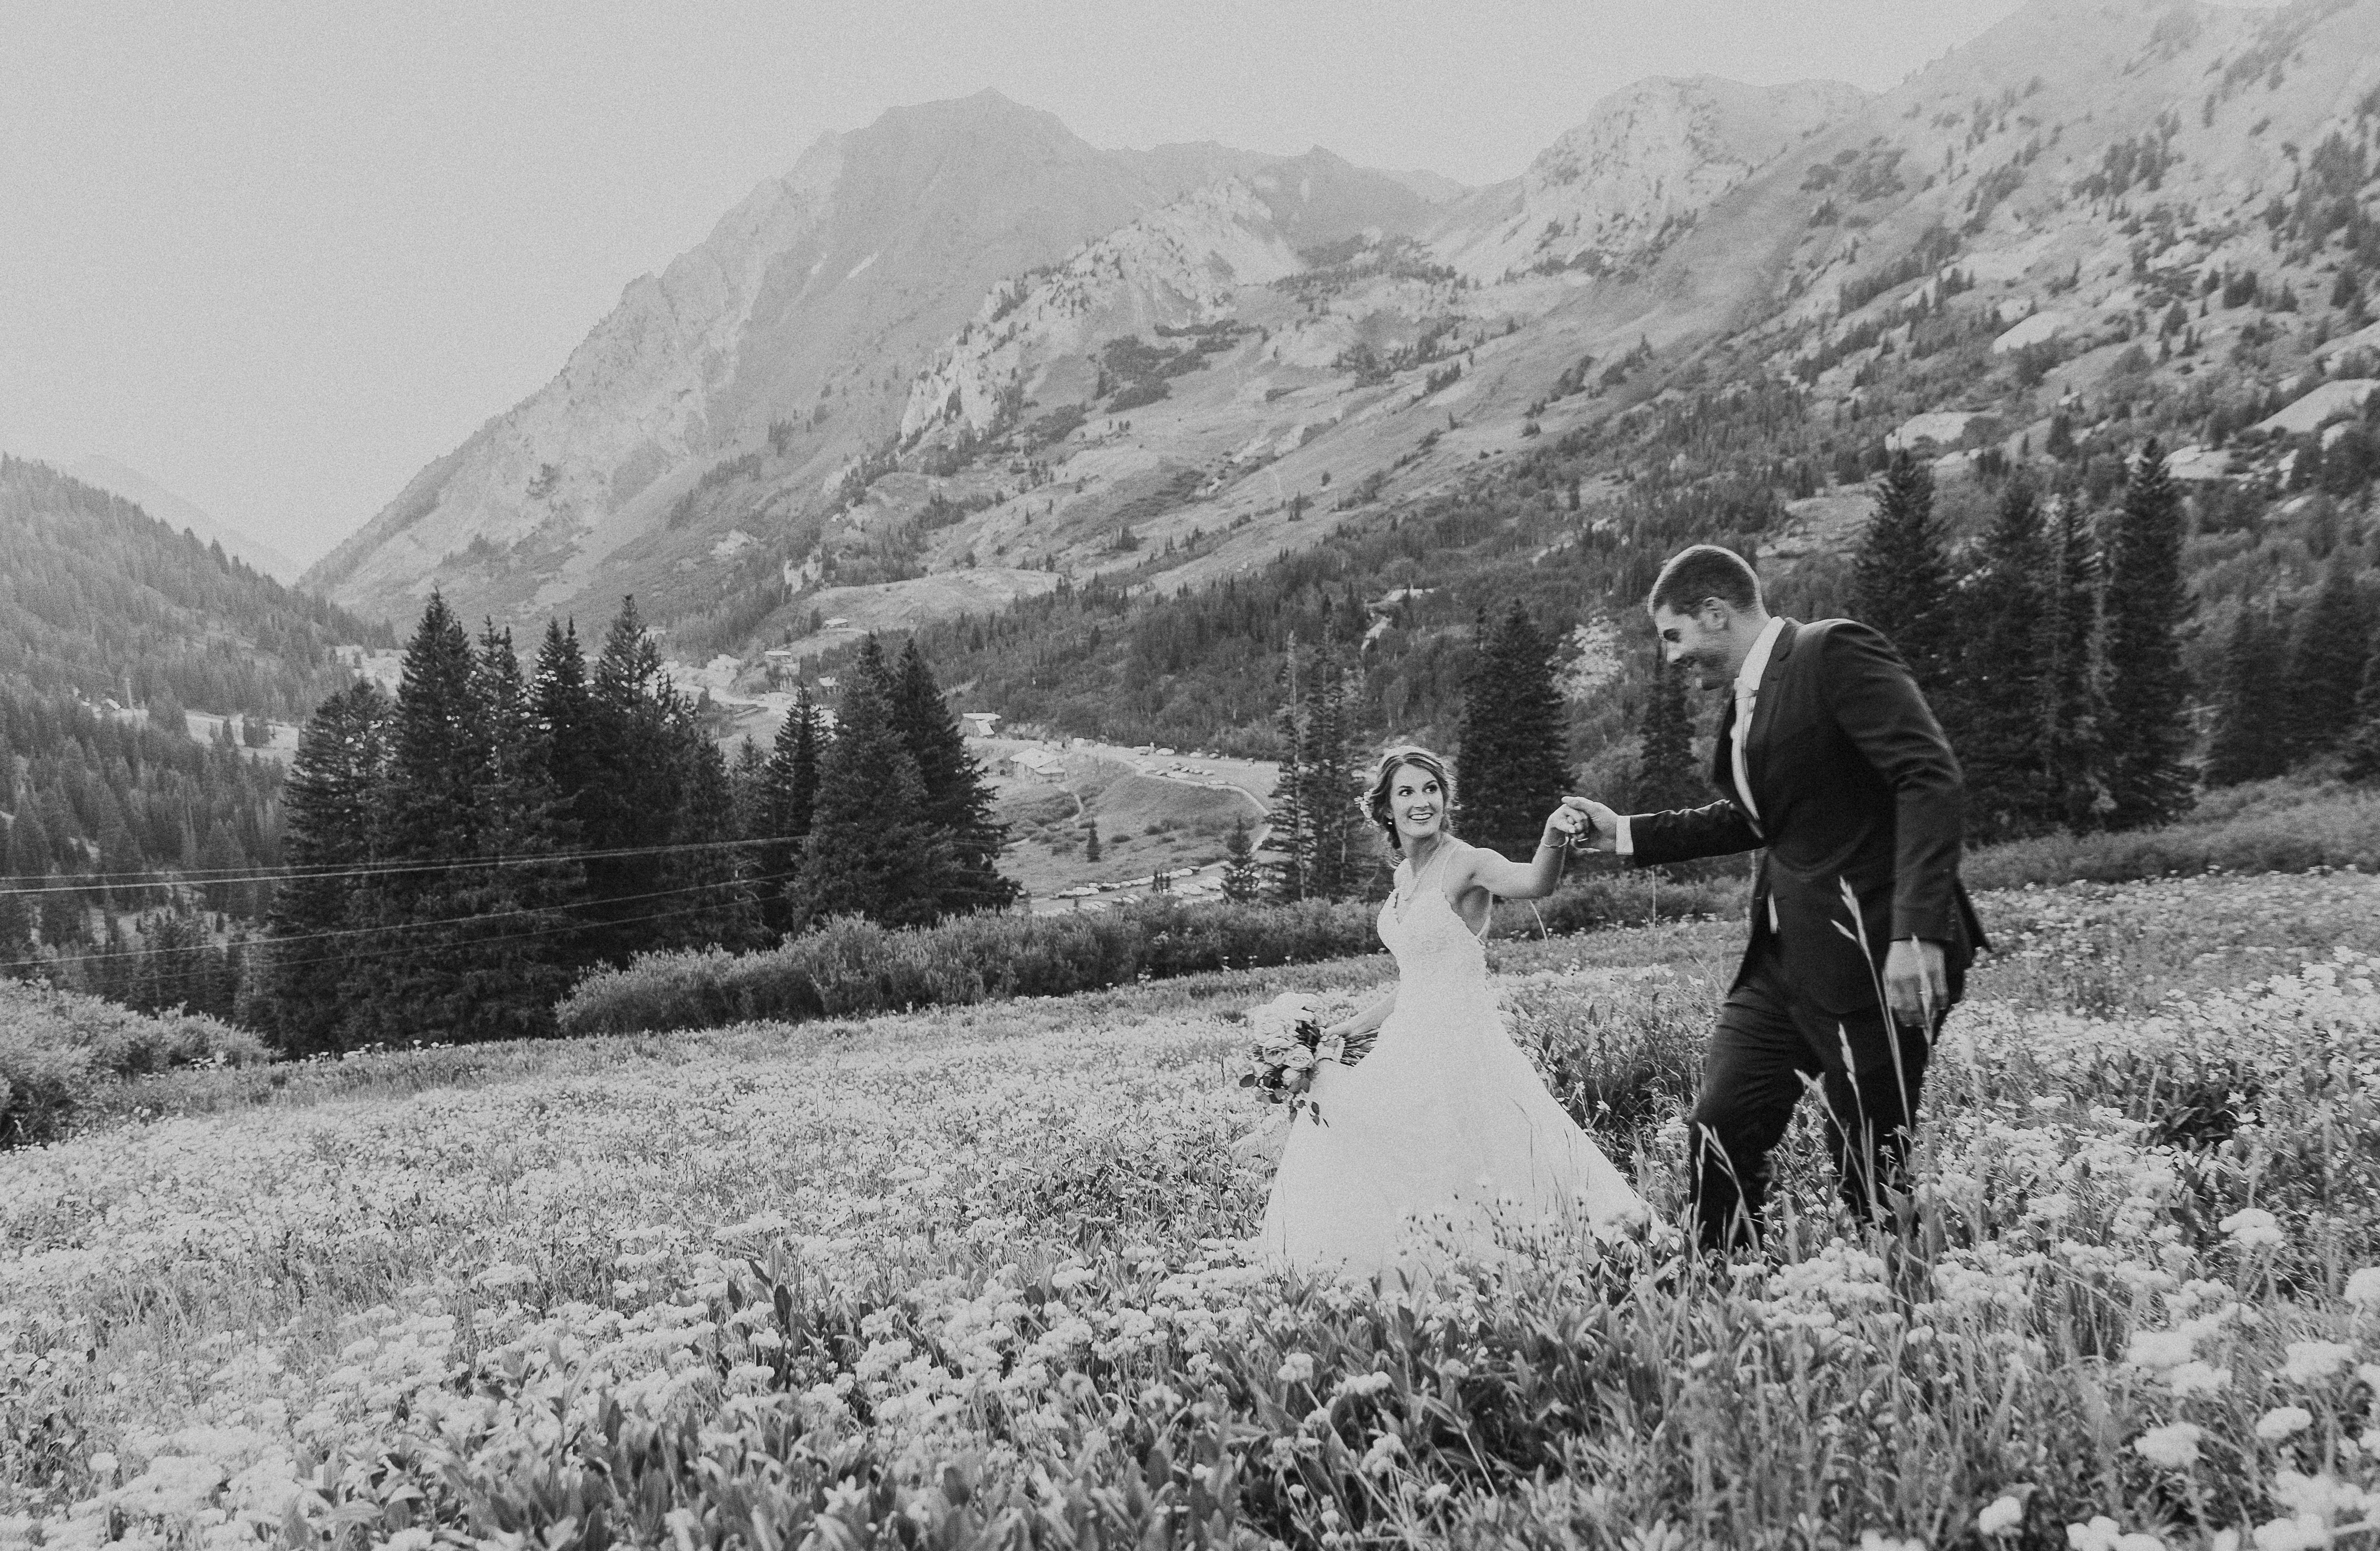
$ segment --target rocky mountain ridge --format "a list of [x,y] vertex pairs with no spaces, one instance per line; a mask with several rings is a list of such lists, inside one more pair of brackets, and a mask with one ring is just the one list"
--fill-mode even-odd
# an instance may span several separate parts
[[[1099,153],[1014,103],[931,104],[816,148],[780,193],[761,192],[658,282],[640,282],[552,386],[425,472],[400,501],[314,575],[343,601],[400,612],[434,584],[468,608],[517,616],[638,591],[691,655],[827,652],[868,627],[900,627],[1105,574],[1163,593],[1245,570],[1503,468],[1540,445],[1713,387],[1787,384],[1811,424],[1838,426],[1851,451],[1923,430],[1944,454],[2038,448],[2063,405],[2079,429],[2152,392],[2296,396],[2357,363],[2336,341],[2364,324],[2353,247],[2303,240],[2301,204],[2325,222],[2368,221],[2380,120],[2380,0],[2305,0],[2272,12],[2146,0],[2041,0],[1889,91],[1656,79],[1616,93],[1511,184],[1463,195],[1316,152],[1281,160],[1206,148]],[[1012,221],[1017,136],[1063,168],[1029,186],[1064,193],[1023,236]],[[965,152],[932,136],[965,110]]]

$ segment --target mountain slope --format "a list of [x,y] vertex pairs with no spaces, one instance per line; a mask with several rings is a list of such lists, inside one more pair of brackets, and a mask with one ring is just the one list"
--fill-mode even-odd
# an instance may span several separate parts
[[107,456],[92,454],[64,467],[63,471],[84,483],[130,501],[171,527],[188,527],[203,541],[222,544],[227,554],[284,583],[294,582],[304,567],[278,550],[222,521],[141,472]]
[[0,456],[0,685],[94,702],[114,699],[125,707],[167,704],[288,721],[301,719],[324,694],[344,687],[353,675],[341,662],[342,648],[394,647],[388,626],[369,624],[315,597],[293,590],[153,517],[131,503],[38,463]]
[[1765,89],[1706,77],[1686,79],[1648,78],[1598,103],[1592,116],[1554,141],[1518,180],[1477,191],[1451,209],[1431,236],[1440,259],[1471,278],[1488,281],[1578,268],[1593,272],[1657,248],[1663,234],[1692,224],[1705,208],[1796,142],[1857,111],[1865,94],[1841,82],[1808,81]]
[[[812,257],[844,216],[762,240],[749,211],[670,273],[723,274],[745,241],[777,284],[836,285],[820,307],[874,352],[840,376],[804,307],[739,299],[700,348],[608,322],[580,353],[617,352],[613,380],[652,374],[646,397],[557,390],[515,414],[589,452],[546,473],[494,430],[431,467],[336,569],[343,597],[407,600],[435,581],[473,609],[539,611],[634,588],[692,661],[728,651],[758,683],[760,647],[830,654],[865,632],[1004,607],[1102,579],[1135,598],[1185,594],[1511,479],[1537,489],[1559,445],[1559,489],[1589,526],[1651,490],[1744,512],[1805,497],[1837,503],[1776,535],[1779,544],[1834,544],[1856,495],[1820,496],[1828,478],[1856,479],[1888,440],[1932,434],[1941,453],[2039,455],[2058,418],[2086,465],[2146,427],[2211,443],[2362,360],[2347,343],[2380,261],[2371,200],[2380,153],[2380,0],[2308,0],[2270,12],[2143,0],[2042,0],[1875,98],[1822,82],[1764,90],[1704,79],[1645,81],[1602,103],[1512,184],[1451,198],[1423,178],[1365,172],[1326,153],[1247,161],[1208,146],[1097,153],[1008,103],[993,116],[1066,152],[1057,180],[1127,176],[1140,203],[1041,258],[940,284],[973,256],[926,251],[901,296],[868,293],[880,229]],[[865,204],[949,199],[917,133],[878,126]],[[1643,417],[1679,416],[1722,388],[1759,406],[1759,427],[1649,456]],[[589,492],[569,522],[540,517],[508,480]],[[2192,455],[2244,473],[2289,467],[2270,450]],[[979,99],[887,117],[924,126],[987,106]],[[661,473],[631,498],[620,471],[633,449]],[[843,200],[845,174],[813,164],[805,175]],[[416,511],[433,514],[409,557],[399,540]],[[976,179],[981,201],[1009,200],[1012,185]]]
[[634,564],[607,570],[605,562],[641,539],[658,571],[684,558],[668,540],[663,515],[713,457],[766,448],[788,470],[787,484],[816,486],[873,441],[906,394],[909,365],[963,323],[995,283],[1063,253],[1250,158],[1217,147],[1173,147],[1125,156],[1094,150],[1050,116],[986,92],[971,99],[892,111],[863,131],[823,137],[785,177],[763,185],[660,275],[637,280],[551,383],[424,471],[380,515],[309,573],[308,581],[352,605],[403,615],[437,584],[466,612],[527,612],[641,581]]

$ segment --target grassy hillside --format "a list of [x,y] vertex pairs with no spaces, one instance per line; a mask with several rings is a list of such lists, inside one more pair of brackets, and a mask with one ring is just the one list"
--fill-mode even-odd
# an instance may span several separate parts
[[43,1545],[196,1539],[223,1522],[354,1524],[401,1545],[514,1533],[555,1551],[694,1535],[884,1547],[1054,1542],[1111,1546],[1236,1543],[1460,1545],[2113,1545],[2118,1531],[2183,1545],[2313,1545],[2294,1509],[2375,1484],[2369,1460],[2334,1444],[2363,1428],[2379,1222],[2363,1121],[2380,1031],[2374,880],[2338,877],[2174,881],[1986,898],[2011,951],[1979,970],[1929,1072],[1909,1242],[1867,1237],[1840,1218],[1812,1106],[1779,1149],[1771,1253],[1718,1269],[1683,1254],[1674,1227],[1695,1060],[1730,967],[1734,927],[1666,927],[1544,944],[1499,977],[1518,1041],[1648,1199],[1652,1221],[1603,1241],[1560,1242],[1394,1309],[1361,1289],[1319,1290],[1248,1262],[1270,1173],[1261,1109],[1231,1080],[1247,1032],[1234,1015],[1285,987],[1368,996],[1388,971],[1373,959],[824,1024],[388,1053],[322,1065],[175,1073],[124,1084],[140,1104],[55,1146],[0,1154],[0,1340],[43,1445],[0,1453],[0,1510]]

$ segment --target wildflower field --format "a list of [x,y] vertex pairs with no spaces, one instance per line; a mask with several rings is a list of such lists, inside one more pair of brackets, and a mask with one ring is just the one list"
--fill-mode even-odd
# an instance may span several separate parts
[[[1689,1258],[1669,1227],[1401,1300],[1263,1275],[1236,1253],[1262,1206],[1267,1166],[1233,1145],[1260,1117],[1232,1079],[1244,1031],[1228,1015],[1290,987],[1361,994],[1391,973],[1381,956],[906,1015],[168,1073],[129,1082],[60,1144],[0,1154],[0,1545],[754,1547],[1322,1544],[1672,1547],[2305,1545],[2378,1543],[2380,1364],[2380,878],[2347,873],[2006,891],[1979,902],[2002,950],[1980,967],[1929,1080],[1919,1189],[1901,1239],[1854,1237],[1836,1218],[1811,1116],[1787,1145],[1770,1256],[1720,1267]],[[1679,1205],[1682,1106],[1741,926],[1700,921],[1497,948],[1515,1033],[1662,1212]]]

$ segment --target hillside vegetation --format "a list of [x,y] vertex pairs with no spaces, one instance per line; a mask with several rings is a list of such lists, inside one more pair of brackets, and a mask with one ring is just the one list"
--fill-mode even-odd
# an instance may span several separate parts
[[392,631],[271,578],[149,515],[135,504],[34,462],[0,455],[0,685],[150,709],[169,721],[176,706],[295,721],[353,677],[339,657],[342,647],[393,648]]
[[2380,1032],[2374,880],[2345,876],[2077,886],[1979,902],[2009,951],[1979,968],[1934,1060],[1905,1240],[1865,1236],[1839,1218],[1816,1117],[1807,1109],[1780,1151],[1772,1253],[1717,1268],[1686,1253],[1675,1230],[1695,1055],[1722,990],[1734,928],[1664,926],[1560,943],[1500,979],[1517,1040],[1649,1200],[1654,1221],[1611,1239],[1519,1245],[1516,1259],[1398,1303],[1271,1274],[1245,1253],[1269,1185],[1261,1108],[1230,1079],[1248,1031],[1233,1015],[1286,986],[1367,997],[1388,971],[1378,959],[843,1023],[366,1056],[291,1072],[188,1072],[134,1084],[155,1111],[0,1158],[0,1356],[16,1375],[0,1507],[26,1542],[57,1548],[233,1537],[292,1548],[343,1534],[411,1547],[509,1537],[554,1551],[670,1543],[887,1547],[1458,1545],[1945,1546],[2319,1545],[2359,1518],[2380,1476],[2353,1437],[2367,1426],[2380,1247],[2368,1129]]
[[[240,972],[222,939],[234,922],[261,916],[270,896],[255,873],[280,862],[282,768],[249,752],[269,719],[298,720],[355,676],[342,656],[392,643],[388,630],[267,577],[124,500],[33,462],[0,456],[0,978],[37,973],[147,1009],[186,1004],[228,1017]],[[187,709],[212,711],[219,719],[214,741],[191,738]]]

